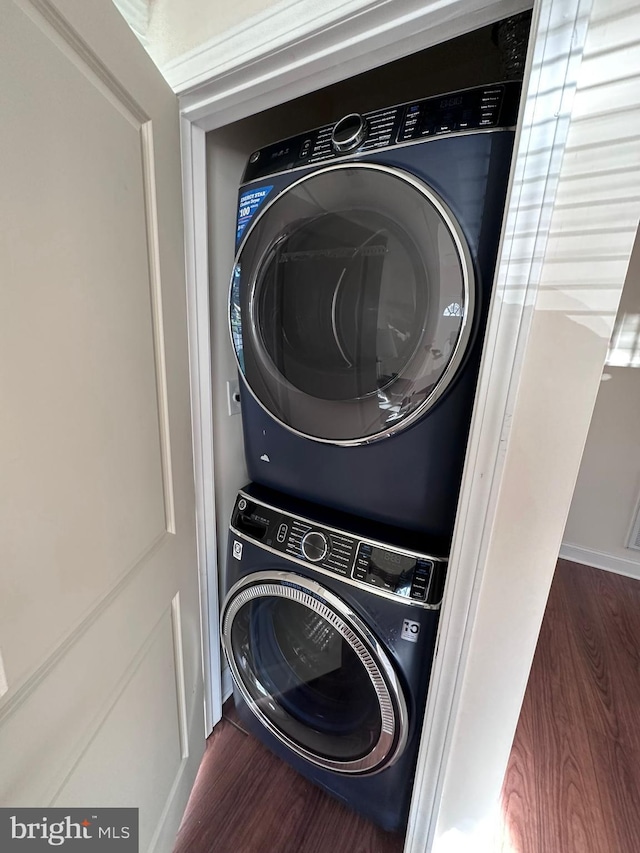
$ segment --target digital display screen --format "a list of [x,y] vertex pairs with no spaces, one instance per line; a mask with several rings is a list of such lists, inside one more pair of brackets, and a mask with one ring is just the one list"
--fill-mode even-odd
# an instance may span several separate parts
[[371,565],[375,567],[388,576],[399,576],[405,572],[409,572],[415,566],[416,562],[415,558],[405,555],[375,547],[373,546],[370,559]]
[[464,100],[463,96],[458,96],[442,99],[439,104],[439,108],[443,110],[452,108],[463,104]]
[[459,130],[493,126],[499,119],[503,95],[503,87],[481,88],[431,99],[409,105],[406,110],[403,123],[398,134],[398,141],[402,142],[427,136]]

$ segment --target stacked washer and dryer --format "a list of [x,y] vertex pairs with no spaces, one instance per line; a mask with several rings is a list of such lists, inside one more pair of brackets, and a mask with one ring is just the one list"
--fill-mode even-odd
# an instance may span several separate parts
[[506,81],[356,115],[263,148],[250,156],[239,195],[236,256],[230,291],[230,331],[239,369],[246,459],[252,483],[237,496],[231,522],[221,632],[233,679],[237,709],[249,730],[298,771],[390,831],[402,829],[406,822],[436,640],[436,634],[502,223],[520,91],[520,84]]

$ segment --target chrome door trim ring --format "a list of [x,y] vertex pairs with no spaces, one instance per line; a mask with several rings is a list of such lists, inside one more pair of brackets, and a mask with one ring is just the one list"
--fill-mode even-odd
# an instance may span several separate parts
[[[228,592],[221,610],[221,638],[223,647],[234,681],[251,711],[273,735],[295,753],[318,766],[347,775],[367,775],[379,772],[397,761],[405,748],[408,736],[408,715],[407,706],[402,689],[392,664],[383,648],[362,621],[344,601],[318,583],[291,572],[270,570],[253,573],[239,580]],[[263,712],[249,692],[235,661],[231,641],[231,628],[236,615],[243,606],[254,598],[276,596],[295,601],[313,610],[330,623],[350,646],[365,668],[377,696],[381,718],[380,737],[371,751],[362,758],[349,761],[341,761],[320,756],[296,743],[276,727]]]
[[[349,447],[362,446],[390,437],[408,428],[427,413],[440,398],[451,384],[466,353],[475,314],[475,278],[472,258],[463,231],[448,206],[440,196],[423,181],[401,169],[382,164],[356,161],[321,167],[301,177],[282,190],[262,208],[250,225],[239,246],[234,260],[229,290],[228,328],[234,356],[239,374],[245,386],[256,402],[276,423],[295,435],[320,443]],[[253,231],[275,203],[295,187],[321,174],[347,169],[362,169],[389,174],[409,185],[421,194],[440,216],[451,236],[457,251],[462,273],[465,304],[465,309],[459,334],[451,358],[432,391],[412,413],[389,428],[364,437],[349,439],[329,439],[302,432],[283,421],[265,406],[252,389],[240,364],[233,336],[231,321],[231,308],[235,271],[246,242]],[[249,304],[253,304],[257,277],[256,271],[252,276],[250,287]],[[290,385],[286,378],[282,376],[283,383]]]

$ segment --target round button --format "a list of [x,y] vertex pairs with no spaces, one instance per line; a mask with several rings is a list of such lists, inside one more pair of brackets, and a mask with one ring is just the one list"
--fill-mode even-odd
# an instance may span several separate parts
[[325,557],[328,551],[328,544],[325,535],[318,531],[310,531],[303,537],[301,545],[304,556],[311,562],[319,562]]
[[358,114],[349,114],[338,121],[334,127],[331,136],[331,143],[334,150],[338,153],[344,153],[355,149],[364,142],[367,134],[366,120]]
[[238,502],[238,508],[241,512],[245,510],[247,506],[247,502],[245,499],[241,498]]
[[260,151],[258,151],[251,154],[249,159],[249,163],[253,164],[254,163],[259,159],[260,155]]

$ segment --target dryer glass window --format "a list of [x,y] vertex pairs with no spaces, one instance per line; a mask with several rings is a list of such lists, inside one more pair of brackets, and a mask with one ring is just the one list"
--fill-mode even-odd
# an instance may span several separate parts
[[345,762],[356,760],[368,755],[380,740],[382,722],[378,698],[368,673],[355,651],[338,631],[316,611],[288,598],[264,597],[248,602],[236,615],[231,632],[233,655],[244,685],[253,700],[278,731],[295,743],[319,758]]
[[470,262],[463,238],[444,204],[427,188],[398,169],[353,165],[324,169],[294,184],[266,208],[247,236],[237,260],[232,287],[231,323],[233,340],[240,367],[254,396],[277,420],[299,433],[318,439],[345,443],[371,440],[410,423],[427,410],[451,380],[464,352],[473,312],[473,286]]

